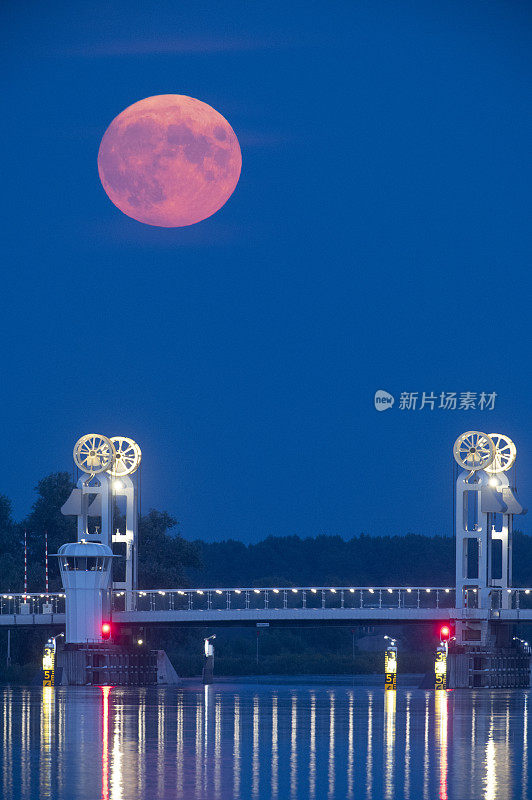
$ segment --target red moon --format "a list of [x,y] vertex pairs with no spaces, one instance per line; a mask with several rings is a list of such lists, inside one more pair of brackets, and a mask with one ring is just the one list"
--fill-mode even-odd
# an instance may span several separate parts
[[211,216],[223,206],[234,191],[240,176],[242,157],[238,140],[231,126],[224,117],[206,103],[184,95],[159,95],[140,100],[124,110],[111,122],[102,139],[98,155],[98,171],[104,189],[112,202],[125,214],[140,222],[159,227],[180,227],[194,224]]

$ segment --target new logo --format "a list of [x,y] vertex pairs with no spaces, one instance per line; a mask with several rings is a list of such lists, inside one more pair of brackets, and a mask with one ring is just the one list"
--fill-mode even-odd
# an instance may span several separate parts
[[394,396],[383,390],[376,390],[374,398],[374,404],[377,411],[384,411],[393,407],[394,401]]

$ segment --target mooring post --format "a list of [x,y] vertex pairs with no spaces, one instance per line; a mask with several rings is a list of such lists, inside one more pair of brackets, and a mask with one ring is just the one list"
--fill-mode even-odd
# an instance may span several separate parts
[[436,649],[435,664],[435,690],[446,690],[447,682],[447,645],[445,642],[441,642]]
[[396,690],[397,660],[397,645],[396,640],[388,636],[383,637],[390,641],[390,645],[385,649],[385,691]]
[[44,647],[42,662],[43,672],[43,686],[53,687],[55,684],[55,638],[49,638]]

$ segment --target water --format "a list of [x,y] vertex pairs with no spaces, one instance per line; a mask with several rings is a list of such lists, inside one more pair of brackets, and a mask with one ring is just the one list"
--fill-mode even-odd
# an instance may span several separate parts
[[528,708],[532,700],[527,690],[437,693],[408,688],[385,694],[382,688],[321,680],[302,683],[227,683],[206,687],[190,681],[173,688],[1,688],[0,791],[3,800],[77,800],[230,799],[319,800],[337,798],[405,798],[409,800],[498,800],[530,797],[528,730]]

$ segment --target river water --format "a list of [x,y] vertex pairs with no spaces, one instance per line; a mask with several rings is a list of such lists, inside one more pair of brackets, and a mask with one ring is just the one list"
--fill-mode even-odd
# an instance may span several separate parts
[[2,687],[0,754],[0,794],[4,800],[147,800],[160,799],[267,800],[331,800],[335,798],[454,800],[525,800],[532,796],[529,773],[528,714],[532,699],[528,691],[460,691],[438,693],[405,687],[385,694],[381,686],[318,678],[296,683],[273,679],[268,683],[222,683],[207,687],[191,681],[172,688],[71,687],[66,689]]

